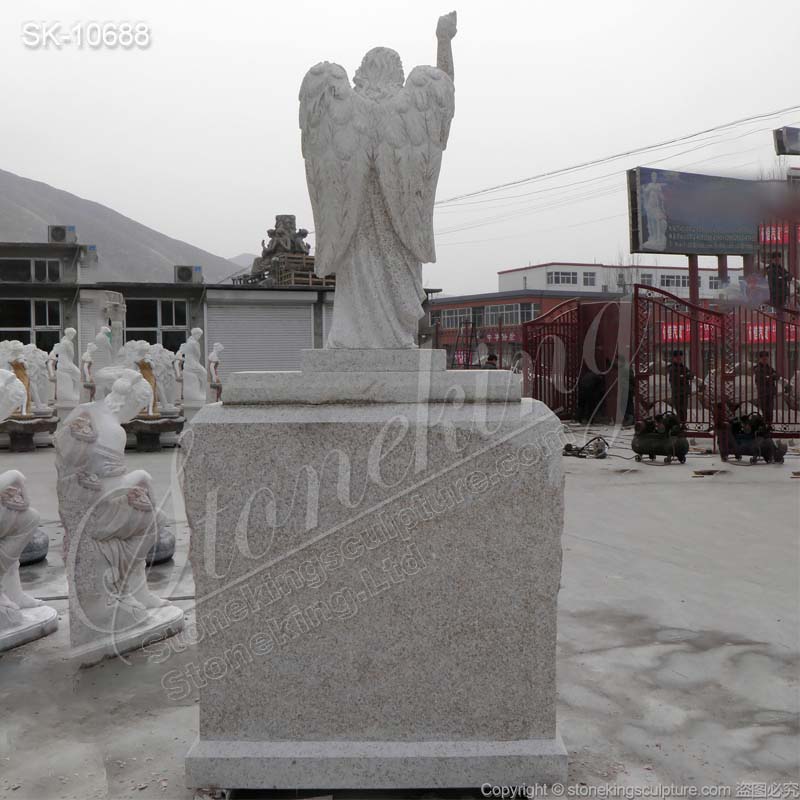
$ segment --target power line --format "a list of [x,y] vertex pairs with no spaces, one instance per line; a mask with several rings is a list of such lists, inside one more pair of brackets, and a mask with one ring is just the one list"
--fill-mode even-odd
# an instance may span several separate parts
[[435,205],[442,205],[456,201],[478,196],[503,189],[510,188],[557,175],[587,168],[651,150],[669,146],[707,134],[755,121],[782,115],[800,109],[800,104],[769,112],[750,116],[715,126],[693,133],[671,139],[655,144],[636,148],[616,154],[549,171],[513,181],[458,195],[438,201]]

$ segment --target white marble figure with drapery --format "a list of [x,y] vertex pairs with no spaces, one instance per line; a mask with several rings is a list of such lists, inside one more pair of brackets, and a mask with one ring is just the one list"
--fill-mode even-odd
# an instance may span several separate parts
[[441,17],[437,29],[438,46],[437,67],[417,66],[405,81],[399,54],[383,46],[369,50],[355,74],[353,88],[343,67],[326,61],[316,65],[305,75],[300,92],[300,123],[308,186],[314,216],[316,241],[315,271],[318,276],[337,275],[333,320],[327,343],[328,348],[415,348],[418,323],[423,314],[422,264],[435,261],[433,209],[441,162],[455,108],[451,40],[456,32],[456,12]]

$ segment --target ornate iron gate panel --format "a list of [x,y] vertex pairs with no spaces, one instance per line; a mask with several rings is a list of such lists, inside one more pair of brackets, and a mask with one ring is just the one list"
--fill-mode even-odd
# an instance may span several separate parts
[[523,349],[525,354],[523,369],[525,395],[543,402],[562,419],[573,419],[577,409],[577,389],[581,360],[581,345],[579,333],[579,299],[570,299],[522,326]]
[[670,408],[679,416],[685,430],[695,436],[714,436],[725,373],[724,318],[721,313],[709,310],[654,287],[636,284],[634,288],[633,372],[634,390],[634,415],[637,422],[646,420]]
[[785,309],[773,313],[741,305],[733,308],[725,315],[725,356],[727,368],[724,383],[724,409],[726,420],[741,414],[757,411],[771,429],[773,437],[800,437],[800,381],[800,316],[796,311]]

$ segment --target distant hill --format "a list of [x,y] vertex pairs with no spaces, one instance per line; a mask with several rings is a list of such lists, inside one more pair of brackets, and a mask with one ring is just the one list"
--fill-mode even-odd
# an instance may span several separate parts
[[211,283],[225,279],[235,270],[230,261],[149,228],[107,207],[45,184],[0,169],[0,241],[37,242],[47,241],[47,226],[53,224],[67,224],[76,226],[80,243],[97,245],[99,260],[97,281],[133,280],[138,281],[172,282],[174,264],[202,265],[205,281]]
[[248,253],[242,253],[232,258],[228,259],[229,261],[238,266],[244,268],[251,268],[254,259],[258,257],[256,254]]

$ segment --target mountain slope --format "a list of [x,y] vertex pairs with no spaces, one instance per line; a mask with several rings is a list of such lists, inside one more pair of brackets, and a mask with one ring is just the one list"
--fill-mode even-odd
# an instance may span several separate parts
[[42,183],[0,169],[0,242],[41,242],[47,240],[47,226],[51,224],[68,224],[76,226],[80,243],[97,245],[99,264],[94,278],[99,281],[130,281],[173,282],[173,264],[202,265],[206,284],[222,280],[237,270],[230,261],[149,228],[107,207]]
[[253,261],[257,256],[251,253],[242,253],[229,259],[228,260],[242,268],[251,268]]

